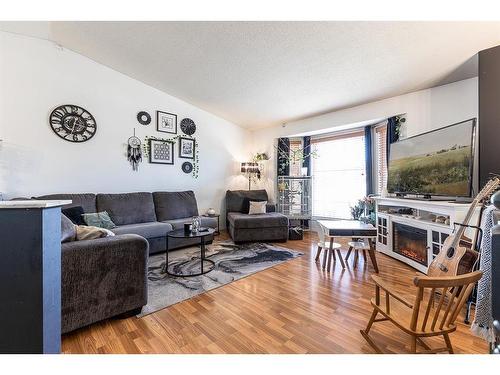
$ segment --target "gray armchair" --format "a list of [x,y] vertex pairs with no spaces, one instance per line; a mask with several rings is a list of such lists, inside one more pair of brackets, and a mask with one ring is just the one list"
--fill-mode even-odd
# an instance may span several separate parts
[[242,190],[232,191],[228,190],[226,193],[226,224],[230,235],[234,242],[275,241],[286,241],[288,238],[288,218],[284,215],[276,212],[276,205],[267,204],[265,214],[258,214],[248,215],[249,201],[268,201],[268,196],[266,190]]

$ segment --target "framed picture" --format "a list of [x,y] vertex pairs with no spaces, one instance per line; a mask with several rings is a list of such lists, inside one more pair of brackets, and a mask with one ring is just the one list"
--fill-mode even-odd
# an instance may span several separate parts
[[190,138],[179,137],[179,157],[182,158],[190,159],[194,159],[195,155],[195,140]]
[[162,132],[174,134],[178,133],[177,132],[177,115],[165,112],[160,111],[156,111],[157,117],[156,115],[157,125],[157,131]]
[[167,164],[174,165],[174,154],[173,143],[161,141],[150,139],[149,142],[149,162],[159,164]]

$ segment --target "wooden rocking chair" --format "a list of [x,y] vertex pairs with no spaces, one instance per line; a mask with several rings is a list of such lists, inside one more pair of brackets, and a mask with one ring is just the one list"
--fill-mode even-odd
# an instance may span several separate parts
[[[446,352],[453,353],[453,348],[448,335],[456,330],[455,320],[477,281],[483,276],[481,270],[457,276],[438,277],[418,276],[413,280],[417,290],[413,303],[406,298],[397,293],[378,276],[372,274],[372,278],[375,283],[375,298],[370,301],[374,309],[366,329],[360,331],[362,335],[377,353],[383,353],[368,334],[374,322],[389,320],[397,327],[411,336],[411,353],[417,353],[417,341],[425,350],[418,353],[433,353]],[[432,349],[424,342],[423,337],[443,336],[446,346]],[[383,318],[375,319],[380,312]],[[381,289],[386,293],[381,297]]]

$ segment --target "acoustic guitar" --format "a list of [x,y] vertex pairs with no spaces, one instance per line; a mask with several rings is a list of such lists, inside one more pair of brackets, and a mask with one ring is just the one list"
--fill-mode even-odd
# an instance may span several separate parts
[[459,268],[466,269],[470,272],[473,265],[464,265],[461,263],[464,258],[471,258],[465,256],[469,250],[461,244],[466,229],[465,225],[469,223],[477,206],[481,206],[486,199],[500,186],[500,179],[493,176],[474,199],[470,206],[468,211],[462,223],[455,232],[450,235],[444,242],[441,250],[429,266],[428,272],[428,276],[434,277],[447,276],[455,276],[459,274]]

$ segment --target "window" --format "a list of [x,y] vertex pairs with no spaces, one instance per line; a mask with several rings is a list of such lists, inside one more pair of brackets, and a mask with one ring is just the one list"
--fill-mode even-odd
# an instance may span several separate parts
[[386,124],[375,126],[374,153],[374,169],[375,167],[374,175],[376,179],[375,184],[377,194],[381,194],[383,190],[387,187],[387,149],[386,145],[387,133],[387,129]]
[[294,155],[301,156],[302,154],[303,147],[302,146],[302,141],[299,139],[290,139],[290,154],[291,158],[289,168],[290,166],[289,175],[292,176],[301,176],[302,160],[297,160],[293,158]]
[[311,140],[317,153],[318,157],[312,159],[313,191],[313,216],[318,217],[351,219],[350,209],[358,200],[365,196],[366,190],[365,167],[365,144],[364,133],[358,131],[345,134],[315,139]]

